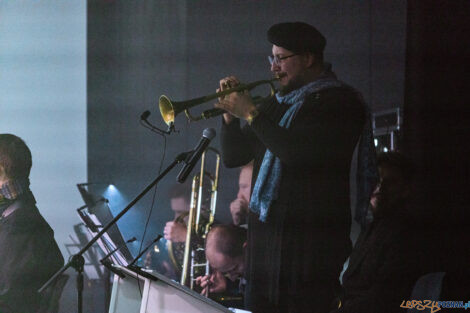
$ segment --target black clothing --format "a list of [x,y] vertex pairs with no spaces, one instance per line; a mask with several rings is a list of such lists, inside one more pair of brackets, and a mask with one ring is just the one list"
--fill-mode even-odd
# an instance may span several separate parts
[[326,38],[314,27],[308,24],[301,22],[288,22],[286,23],[281,23],[271,26],[267,33],[268,41],[275,45],[282,47],[295,53],[303,53],[307,52],[318,53],[322,53],[326,45]]
[[0,220],[0,249],[1,253],[0,270],[0,313],[36,313],[42,296],[36,291],[64,264],[64,260],[54,239],[53,231],[38,211],[32,194],[27,192],[12,203],[5,212],[14,209],[11,213]]
[[422,273],[419,267],[419,253],[418,237],[413,229],[417,226],[407,221],[403,214],[395,213],[394,216],[383,217],[372,222],[360,235],[351,255],[348,268],[343,276],[344,298],[342,302],[344,306],[335,313],[347,313],[404,312],[400,305],[403,300],[410,300],[411,291],[416,281]]
[[244,288],[246,282],[244,278],[236,279],[238,280],[233,281],[227,278],[226,279],[226,290],[221,293],[211,293],[209,297],[213,300],[227,307],[238,308],[244,308]]
[[250,212],[249,217],[246,275],[247,283],[245,294],[247,308],[255,312],[315,312],[326,312],[332,299],[343,264],[352,249],[349,237],[351,221],[349,195],[349,173],[352,154],[362,131],[365,119],[365,109],[355,93],[350,88],[336,87],[322,90],[308,96],[288,129],[280,127],[278,123],[288,108],[287,104],[279,104],[274,97],[259,107],[259,114],[250,125],[240,129],[240,123],[237,118],[227,125],[223,124],[221,133],[223,161],[227,167],[239,167],[254,159],[253,187],[267,147],[282,162],[282,175],[278,199],[270,208],[266,223],[259,221],[259,216]]

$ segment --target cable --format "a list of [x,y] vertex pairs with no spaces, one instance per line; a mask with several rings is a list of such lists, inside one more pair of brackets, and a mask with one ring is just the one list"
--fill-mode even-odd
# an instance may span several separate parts
[[150,130],[161,135],[167,134],[171,134],[173,132],[179,132],[175,130],[174,124],[172,121],[168,126],[168,127],[166,131],[159,128],[155,126],[148,121],[148,117],[151,115],[150,111],[146,111],[142,113],[140,117],[140,121],[141,125]]
[[[156,196],[157,186],[156,184],[154,188],[154,193],[153,193],[151,206],[149,211],[145,225],[144,230],[139,248],[139,253],[138,251],[139,255],[142,249],[148,227],[149,222],[154,208]],[[163,153],[160,163],[158,171],[158,175],[160,175],[164,161],[166,154],[167,142],[166,137],[164,134],[160,134],[163,138],[164,140]],[[139,274],[137,272],[137,278],[139,289],[139,291],[142,297],[142,292],[140,282],[138,279]],[[143,126],[147,128],[144,124]]]
[[151,126],[149,126],[147,121],[141,120],[138,122],[145,128],[155,133],[164,137],[166,133],[163,131],[157,128],[150,125]]
[[[162,157],[158,171],[158,175],[160,175],[166,154],[167,142],[165,134],[171,134],[171,132],[177,132],[174,127],[173,123],[170,124],[167,131],[165,131],[151,124],[147,119],[150,115],[150,111],[146,111],[141,114],[139,122],[145,128],[163,137],[164,140],[163,153]],[[155,205],[156,194],[157,190],[157,185],[155,185],[154,192],[152,197],[152,201],[145,225],[144,230],[139,248],[138,254],[140,254],[142,249],[148,227],[149,222]],[[142,292],[139,279],[138,281],[139,274],[137,272],[137,279],[140,293],[142,297]]]

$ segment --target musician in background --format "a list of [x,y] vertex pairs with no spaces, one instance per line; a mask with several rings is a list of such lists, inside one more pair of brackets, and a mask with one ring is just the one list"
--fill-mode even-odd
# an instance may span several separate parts
[[[230,168],[242,166],[254,159],[253,183],[248,220],[248,237],[246,271],[247,286],[245,293],[246,307],[255,313],[264,312],[294,312],[298,313],[327,312],[339,286],[339,275],[351,249],[351,242],[349,238],[351,224],[349,190],[349,177],[352,154],[359,141],[359,160],[372,169],[370,162],[375,155],[365,105],[356,91],[338,80],[328,64],[323,62],[323,53],[326,43],[325,37],[313,26],[301,22],[276,24],[268,30],[267,36],[272,45],[272,54],[269,58],[272,73],[280,77],[281,90],[276,95],[256,106],[247,92],[234,92],[220,99],[216,106],[227,111],[224,115],[221,136],[223,163]],[[224,90],[241,84],[236,77],[230,76],[221,80],[219,90]],[[240,120],[246,120],[246,125],[241,129]]]
[[[202,294],[212,294],[223,293],[225,297],[230,296],[241,296],[244,291],[245,282],[244,275],[246,248],[246,229],[232,225],[216,225],[208,232],[205,248],[206,258],[210,265],[212,273],[211,275],[203,276],[197,278],[196,283],[203,288]],[[243,303],[237,303],[238,308]]]
[[167,240],[166,245],[161,241],[152,249],[147,252],[144,259],[144,266],[156,270],[160,273],[172,279],[179,280],[183,260],[187,229],[186,224],[190,207],[190,188],[189,184],[176,184],[170,188],[168,195],[170,202],[170,207],[174,214],[174,219],[166,223],[163,230],[164,238]]
[[[187,234],[187,225],[189,216],[191,188],[189,182],[185,184],[179,184],[172,187],[169,193],[171,204],[171,208],[174,212],[175,220],[167,222],[164,228],[164,237],[167,241],[167,246],[170,259],[174,269],[176,270],[176,276],[180,276],[183,266],[184,256]],[[206,224],[209,218],[210,197],[203,197],[201,208],[201,224]],[[192,236],[191,240],[193,244],[203,245],[203,239],[199,236]],[[203,185],[203,190],[207,191],[212,189],[212,185],[208,179],[205,179]],[[172,274],[171,276],[167,276],[177,280],[177,278]],[[203,191],[203,196],[210,193],[204,192]],[[165,268],[169,268],[164,262]],[[171,271],[165,271],[169,273]]]
[[419,239],[426,234],[420,234],[418,214],[410,205],[414,167],[410,160],[399,152],[380,153],[377,160],[380,176],[380,181],[374,192],[374,202],[370,209],[374,219],[361,233],[350,257],[349,265],[343,277],[344,294],[341,298],[342,307],[331,313],[349,313],[402,312],[401,302],[410,298],[412,288],[418,277],[424,273],[425,262],[421,262],[420,247],[423,246]]
[[232,217],[233,224],[238,226],[245,225],[245,227],[247,222],[248,208],[250,199],[251,191],[251,184],[253,168],[253,162],[251,162],[246,165],[240,168],[239,183],[239,188],[237,198],[231,202],[230,206],[230,210]]
[[190,206],[190,200],[189,198],[191,189],[188,184],[177,184],[172,187],[169,193],[170,201],[171,208],[174,213],[174,220],[167,222],[164,228],[164,238],[171,241],[180,243],[186,241],[187,227],[185,221],[189,212]]
[[41,301],[48,301],[36,291],[56,272],[63,266],[64,260],[54,238],[54,232],[37,209],[35,199],[30,189],[29,175],[32,164],[31,152],[23,140],[13,134],[0,134],[0,253],[1,257],[0,264],[0,313],[36,313],[39,309]]

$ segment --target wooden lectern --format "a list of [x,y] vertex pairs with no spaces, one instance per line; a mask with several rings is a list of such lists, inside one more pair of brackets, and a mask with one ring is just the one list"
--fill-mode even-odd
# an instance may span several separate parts
[[230,313],[234,312],[219,304],[199,294],[188,288],[177,283],[158,273],[154,272],[150,273],[139,270],[133,270],[120,266],[116,266],[116,269],[124,275],[124,279],[115,274],[109,310],[109,313],[221,313]]

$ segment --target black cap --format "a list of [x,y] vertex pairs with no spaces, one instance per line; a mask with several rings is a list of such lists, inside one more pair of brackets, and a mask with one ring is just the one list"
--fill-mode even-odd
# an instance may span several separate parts
[[300,22],[288,22],[284,23],[281,23],[271,26],[267,33],[268,41],[275,45],[286,49],[296,53],[310,52],[315,53],[322,53],[326,45],[326,38],[314,27],[306,23]]

